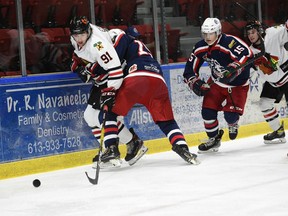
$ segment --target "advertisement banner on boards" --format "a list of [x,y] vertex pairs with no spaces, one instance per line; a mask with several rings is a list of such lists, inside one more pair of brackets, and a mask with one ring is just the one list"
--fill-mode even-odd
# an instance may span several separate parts
[[[65,80],[23,83],[9,85],[5,84],[0,86],[1,97],[0,120],[0,136],[1,140],[0,147],[0,163],[23,160],[33,158],[98,148],[99,144],[92,134],[90,129],[85,121],[83,117],[88,101],[91,83],[84,84],[76,78],[71,80]],[[201,132],[205,131],[201,114],[201,110],[202,98],[195,95],[187,86],[183,81],[182,75],[184,70],[184,64],[179,64],[175,66],[169,66],[163,67],[164,76],[170,95],[174,116],[181,130],[186,134]],[[154,122],[148,110],[142,104],[136,104],[124,119],[125,124],[127,128],[133,127],[140,138],[144,140],[148,140],[166,137]],[[246,124],[250,124],[264,121],[259,105],[259,99],[262,88],[263,81],[258,78],[257,73],[252,73],[250,79],[250,88],[244,114],[239,121],[240,126]],[[286,117],[287,113],[285,100],[283,99],[277,106],[280,117]],[[209,75],[209,71],[208,67],[202,67],[200,72],[202,78],[206,80]],[[227,127],[222,111],[218,115],[220,127],[225,128]]]
[[83,114],[86,107],[89,96],[89,92],[91,85],[83,85],[83,83],[59,82],[21,84],[8,86],[1,88],[1,99],[2,103],[1,110],[1,148],[2,156],[0,161],[11,161],[32,158],[81,150],[90,148],[96,145],[95,140],[92,135],[90,130],[83,119]]

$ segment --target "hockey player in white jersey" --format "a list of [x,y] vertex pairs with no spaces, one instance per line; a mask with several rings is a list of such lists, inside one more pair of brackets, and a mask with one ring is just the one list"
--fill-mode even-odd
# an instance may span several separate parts
[[[73,53],[71,70],[77,73],[83,82],[93,82],[87,107],[84,113],[84,118],[88,125],[91,129],[93,134],[100,144],[100,139],[102,119],[102,113],[100,107],[100,101],[101,91],[105,91],[105,89],[113,87],[113,88],[118,89],[122,82],[123,78],[123,72],[119,58],[113,46],[109,32],[105,29],[90,24],[86,17],[74,17],[71,21],[70,25],[71,41],[72,44],[75,49]],[[118,117],[117,122],[119,133],[120,142],[127,144],[127,153],[125,159],[131,166],[144,154],[148,149],[143,145],[143,141],[136,135],[132,128],[128,131],[123,122],[123,117]],[[102,167],[112,163],[113,166],[120,166],[120,153],[117,145],[117,148],[107,148],[101,157]],[[94,69],[100,66],[109,72],[109,76],[114,78],[107,80],[107,72],[103,70],[103,75],[95,76],[91,71],[96,70]],[[112,151],[114,157],[116,158],[112,162],[106,157],[107,153]],[[93,160],[94,163],[97,159],[97,154]],[[138,151],[144,147],[145,151]]]
[[271,143],[282,143],[286,142],[283,122],[280,123],[279,115],[275,105],[280,102],[284,94],[288,92],[288,52],[284,46],[288,41],[288,21],[286,24],[267,28],[265,32],[260,22],[256,21],[252,21],[247,24],[245,28],[245,33],[251,43],[250,47],[255,55],[261,51],[261,43],[264,43],[265,51],[265,55],[255,62],[254,63],[261,78],[265,80],[260,97],[260,108],[267,123],[269,124],[273,131],[264,136],[264,143],[268,144]]
[[[190,164],[199,164],[196,154],[190,153],[187,143],[183,134],[175,121],[173,112],[169,97],[167,86],[163,77],[163,73],[159,64],[154,58],[145,45],[139,41],[127,35],[122,31],[118,29],[108,31],[111,41],[114,41],[114,46],[118,56],[123,62],[127,62],[121,75],[121,79],[126,76],[119,90],[113,87],[102,89],[101,94],[101,105],[105,105],[109,107],[109,113],[107,111],[104,138],[104,143],[108,150],[101,157],[105,156],[105,160],[111,161],[117,158],[118,139],[119,133],[117,122],[117,116],[126,116],[130,109],[137,103],[144,105],[150,113],[154,121],[168,138],[173,150],[183,159]],[[109,80],[115,80],[114,74],[110,74],[109,69],[105,68],[98,68],[91,70],[91,77],[108,77],[108,87],[109,85]],[[143,152],[142,148],[138,151]]]

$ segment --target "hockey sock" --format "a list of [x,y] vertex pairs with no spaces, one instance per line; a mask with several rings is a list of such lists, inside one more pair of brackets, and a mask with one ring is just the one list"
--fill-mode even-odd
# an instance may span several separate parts
[[239,120],[239,114],[235,112],[224,112],[224,117],[227,123],[231,125],[232,124],[234,124],[238,122]]
[[205,130],[206,132],[208,137],[214,137],[218,134],[219,124],[217,118],[217,111],[212,109],[203,108],[202,111],[202,116],[204,123]]
[[186,142],[183,134],[176,122],[175,120],[168,120],[170,121],[165,121],[157,122],[157,124],[161,130],[168,138],[172,146],[175,144],[187,144]]
[[98,127],[93,127],[95,128],[91,128],[92,133],[95,138],[96,138],[99,143],[100,143],[101,131],[102,130]]
[[104,139],[105,147],[107,147],[116,143],[118,139],[118,132],[117,119],[117,115],[112,112],[108,112],[106,118],[105,130],[104,135]]

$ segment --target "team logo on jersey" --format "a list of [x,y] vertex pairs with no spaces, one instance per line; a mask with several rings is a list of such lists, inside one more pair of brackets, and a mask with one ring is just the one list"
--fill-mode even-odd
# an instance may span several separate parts
[[131,73],[137,71],[137,64],[133,64],[129,69],[129,73]]
[[220,64],[217,60],[213,59],[211,59],[206,56],[207,58],[204,60],[207,61],[208,64],[211,69],[212,73],[213,74],[217,77],[223,77],[223,72],[226,71],[224,67],[220,65]]
[[228,46],[230,49],[237,43],[233,40],[232,40],[230,44]]
[[97,48],[98,50],[99,51],[104,48],[104,47],[101,41],[98,42],[93,45],[93,46]]

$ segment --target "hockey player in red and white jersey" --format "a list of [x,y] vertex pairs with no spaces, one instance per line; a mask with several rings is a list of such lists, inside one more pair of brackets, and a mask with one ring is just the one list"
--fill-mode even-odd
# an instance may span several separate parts
[[[84,118],[88,125],[91,129],[94,136],[100,144],[101,127],[102,121],[102,113],[100,109],[100,101],[101,91],[105,91],[107,87],[117,89],[121,86],[123,79],[123,73],[120,61],[111,41],[111,38],[108,30],[103,29],[94,25],[90,24],[86,17],[74,17],[71,21],[70,26],[71,42],[75,49],[73,53],[71,70],[77,73],[83,82],[88,82],[92,81],[93,85],[91,89],[87,107],[84,113]],[[138,160],[147,152],[148,148],[143,145],[143,141],[136,135],[132,128],[128,131],[123,122],[123,117],[118,117],[117,124],[119,132],[120,143],[126,143],[127,147],[127,153],[125,159],[130,165],[134,164]],[[91,72],[94,70],[101,71],[97,76]],[[100,64],[106,70],[98,70],[95,68],[100,68]],[[104,157],[102,163],[108,162]],[[117,158],[117,165],[121,159]],[[98,158],[94,158],[93,161],[97,159]],[[120,156],[119,152],[116,153]]]
[[[118,128],[116,122],[117,116],[126,116],[128,112],[136,103],[144,105],[150,113],[154,121],[168,138],[172,146],[172,150],[174,151],[187,162],[191,164],[199,164],[196,154],[190,153],[189,149],[183,134],[175,121],[169,96],[168,90],[160,65],[153,57],[151,53],[145,45],[140,41],[127,35],[122,31],[118,29],[114,29],[109,31],[117,53],[121,61],[125,62],[126,65],[124,69],[124,80],[121,86],[118,90],[111,88],[109,93],[103,91],[102,93],[101,100],[110,108],[110,112],[107,113],[107,123],[105,127],[105,146],[108,146],[109,152],[103,154],[103,156],[112,160],[116,157],[114,149],[118,147],[117,143],[118,135]],[[99,70],[94,70],[94,74],[99,74]],[[110,76],[108,73],[108,80]]]
[[[206,133],[209,138],[207,142],[202,143],[198,146],[199,152],[217,151],[221,143],[221,138],[223,134],[223,130],[219,130],[218,115],[219,110],[224,112],[224,118],[228,124],[229,136],[231,140],[236,139],[238,132],[238,122],[241,115],[243,114],[249,88],[249,67],[240,67],[253,57],[253,53],[245,42],[234,36],[222,33],[220,20],[216,18],[207,18],[201,26],[202,40],[195,44],[190,57],[187,61],[183,75],[186,82],[191,90],[198,96],[203,96],[202,111],[202,116]],[[207,82],[200,78],[199,70],[205,60],[211,69],[211,75]]]
[[261,43],[263,43],[263,36],[264,38],[265,55],[254,63],[258,69],[258,73],[263,80],[265,80],[261,94],[259,104],[265,120],[269,124],[273,131],[264,136],[264,143],[268,144],[271,143],[281,143],[286,142],[283,121],[280,125],[280,119],[275,104],[279,103],[285,93],[288,93],[288,52],[284,47],[288,42],[288,22],[284,25],[267,28],[264,33],[263,27],[259,21],[250,21],[245,28],[245,34],[251,43],[251,48],[254,54],[261,52]]

